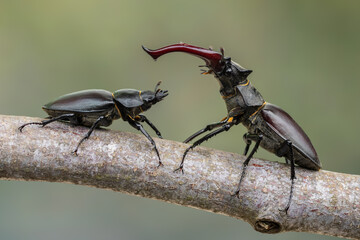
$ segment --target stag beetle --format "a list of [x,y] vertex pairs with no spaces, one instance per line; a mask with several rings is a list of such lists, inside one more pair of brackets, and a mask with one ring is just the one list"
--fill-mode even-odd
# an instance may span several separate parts
[[188,152],[205,141],[213,137],[222,132],[228,131],[233,126],[241,123],[249,130],[243,137],[246,144],[244,155],[246,156],[252,141],[254,141],[255,145],[243,164],[243,168],[237,189],[234,194],[239,197],[240,187],[248,164],[254,154],[260,146],[280,157],[285,157],[286,163],[290,163],[291,169],[291,186],[289,200],[284,210],[285,212],[289,209],[293,193],[293,189],[295,176],[295,163],[304,168],[312,170],[319,170],[321,165],[316,152],[309,138],[297,123],[283,110],[277,106],[266,102],[258,91],[252,86],[247,77],[252,71],[244,68],[238,64],[232,61],[230,57],[224,57],[224,50],[221,48],[219,53],[210,49],[206,49],[182,43],[166,46],[156,50],[151,50],[143,46],[143,48],[154,60],[163,55],[172,52],[185,52],[200,58],[207,64],[199,67],[207,67],[209,70],[202,70],[204,74],[213,74],[220,84],[220,93],[226,104],[228,115],[220,121],[209,125],[190,136],[183,142],[187,143],[198,136],[208,131],[214,130],[196,141],[189,147],[185,150],[180,166],[175,171],[179,170],[183,171],[183,166],[185,158]]
[[133,89],[121,89],[112,93],[108,91],[99,89],[85,90],[71,93],[60,97],[54,101],[43,106],[42,109],[49,115],[49,119],[39,122],[33,122],[27,123],[19,127],[20,133],[25,126],[34,124],[44,126],[55,121],[67,121],[74,124],[86,126],[90,128],[86,135],[82,138],[73,152],[76,156],[79,147],[84,140],[88,139],[95,128],[102,126],[108,126],[112,124],[112,121],[121,118],[129,123],[134,128],[142,132],[151,143],[159,159],[159,166],[162,164],[158,150],[154,141],[150,135],[146,131],[140,122],[145,122],[154,130],[158,137],[162,138],[161,133],[145,116],[140,113],[150,109],[152,105],[160,101],[168,95],[168,90],[164,91],[158,88],[161,82],[158,82],[154,91],[141,91]]

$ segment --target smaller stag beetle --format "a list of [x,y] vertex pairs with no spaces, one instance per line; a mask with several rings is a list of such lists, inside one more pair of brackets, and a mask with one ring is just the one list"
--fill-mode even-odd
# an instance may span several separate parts
[[211,124],[200,130],[187,138],[184,142],[187,143],[198,136],[208,131],[212,131],[192,144],[184,153],[180,166],[177,170],[183,171],[183,164],[188,151],[220,133],[227,131],[233,126],[242,123],[249,131],[243,136],[246,144],[244,155],[246,156],[252,141],[255,141],[255,145],[243,164],[243,168],[237,188],[234,195],[239,196],[240,188],[248,164],[254,154],[260,146],[280,157],[285,157],[286,163],[290,163],[291,167],[291,185],[290,194],[287,206],[284,210],[285,212],[289,209],[293,193],[293,188],[295,176],[295,163],[300,166],[312,170],[319,170],[321,165],[316,152],[309,138],[297,123],[284,111],[280,108],[272,104],[265,102],[260,93],[252,86],[247,78],[252,71],[244,68],[233,61],[228,57],[224,57],[224,52],[222,48],[220,53],[216,52],[211,49],[206,49],[182,43],[166,46],[156,50],[152,50],[142,47],[154,60],[165,54],[173,52],[185,52],[205,60],[206,65],[200,66],[209,68],[209,71],[203,70],[203,74],[214,74],[220,85],[220,93],[227,107],[228,115],[219,122]]
[[164,91],[158,88],[161,82],[158,82],[154,92],[150,91],[141,91],[133,89],[122,89],[118,90],[113,93],[105,90],[97,89],[79,91],[62,96],[54,101],[47,104],[42,107],[45,112],[49,115],[49,119],[39,122],[33,122],[27,123],[19,127],[20,133],[25,126],[34,124],[44,126],[55,121],[67,121],[74,124],[86,126],[90,128],[86,135],[79,142],[73,153],[76,155],[79,147],[84,140],[88,139],[95,128],[102,126],[108,126],[112,124],[112,121],[121,118],[129,123],[134,128],[142,132],[151,143],[159,159],[159,166],[162,165],[161,159],[155,143],[151,136],[147,133],[140,122],[145,122],[154,130],[158,137],[162,138],[161,133],[145,116],[140,113],[150,109],[152,105],[160,101],[168,95],[168,90]]

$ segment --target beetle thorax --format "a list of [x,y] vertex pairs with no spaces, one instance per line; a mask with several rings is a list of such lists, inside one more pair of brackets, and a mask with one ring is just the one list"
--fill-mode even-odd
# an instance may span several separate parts
[[247,76],[253,71],[245,69],[235,62],[231,61],[231,59],[229,58],[224,58],[224,67],[222,71],[214,73],[216,78],[217,78],[220,85],[220,92],[223,97],[228,97],[234,94],[235,94],[235,87],[240,84],[243,84],[247,82]]

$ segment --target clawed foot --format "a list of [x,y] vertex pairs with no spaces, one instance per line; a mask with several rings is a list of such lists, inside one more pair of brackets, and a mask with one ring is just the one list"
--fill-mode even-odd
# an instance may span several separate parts
[[71,153],[75,156],[78,156],[77,151],[78,149],[75,150]]
[[289,204],[283,209],[279,209],[279,211],[284,212],[285,212],[286,215],[288,215],[288,209],[289,211],[290,204]]
[[178,168],[173,171],[174,173],[180,171],[181,171],[183,175],[184,173],[183,167],[181,164]]
[[21,132],[22,132],[22,131],[25,126],[32,125],[42,125],[39,127],[44,127],[44,123],[40,122],[32,122],[24,124],[17,129]]
[[230,195],[233,197],[237,197],[239,199],[240,198],[239,195],[240,190],[237,191]]
[[18,129],[21,133],[22,131],[25,126],[26,125],[23,125],[18,128]]

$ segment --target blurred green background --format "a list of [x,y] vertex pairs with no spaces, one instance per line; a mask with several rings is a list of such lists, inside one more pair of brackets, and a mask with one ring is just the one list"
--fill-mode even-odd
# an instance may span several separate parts
[[[197,65],[204,63],[199,59],[185,54],[175,53],[167,55],[154,62],[141,48],[142,44],[150,48],[156,48],[181,41],[204,47],[225,48],[225,54],[245,67],[254,71],[249,78],[266,100],[280,106],[292,115],[308,134],[317,150],[324,169],[353,174],[360,174],[359,120],[360,112],[358,104],[360,71],[360,2],[347,0],[337,1],[323,0],[287,1],[238,1],[125,1],[103,0],[52,1],[0,0],[0,113],[10,115],[45,116],[40,106],[61,95],[82,89],[101,88],[113,91],[120,88],[153,89],[158,80],[163,80],[162,88],[169,90],[170,94],[166,100],[153,107],[146,115],[157,125],[166,139],[182,141],[196,130],[225,116],[226,110],[218,91],[219,85],[213,77],[200,75]],[[88,187],[53,183],[0,181],[0,239],[132,239],[332,239],[336,238],[300,233],[288,233],[276,235],[264,235],[256,232],[247,223],[227,217],[171,204]],[[241,138],[246,129],[240,125],[203,145],[238,153],[243,152],[244,144]],[[125,122],[117,121],[110,128],[134,132]],[[284,161],[260,149],[256,156],[277,161]]]

